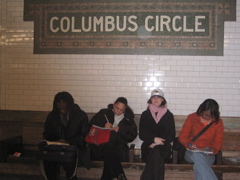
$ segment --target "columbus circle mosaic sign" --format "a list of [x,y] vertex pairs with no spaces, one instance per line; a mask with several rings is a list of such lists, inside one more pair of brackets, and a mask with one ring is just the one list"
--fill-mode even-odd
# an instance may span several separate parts
[[101,1],[70,0],[24,0],[24,21],[34,21],[34,53],[39,54],[138,54],[161,55],[210,55],[223,56],[224,21],[236,21],[236,0],[201,0],[197,1],[191,0],[153,0],[127,0],[105,0]]

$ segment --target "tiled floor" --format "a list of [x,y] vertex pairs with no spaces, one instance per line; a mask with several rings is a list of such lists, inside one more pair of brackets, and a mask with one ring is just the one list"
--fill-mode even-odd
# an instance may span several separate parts
[[20,175],[22,176],[18,175],[20,176],[14,175],[6,175],[0,174],[0,179],[3,180],[44,180],[44,178],[39,176],[26,176]]
[[[0,174],[0,179],[3,180],[46,180],[41,176],[30,176],[18,175],[20,176],[14,175],[10,175]],[[87,178],[82,179],[84,178],[78,178],[78,180],[97,180],[99,179],[94,179],[90,178],[86,179]],[[63,178],[62,176],[61,180],[65,180],[64,176]]]

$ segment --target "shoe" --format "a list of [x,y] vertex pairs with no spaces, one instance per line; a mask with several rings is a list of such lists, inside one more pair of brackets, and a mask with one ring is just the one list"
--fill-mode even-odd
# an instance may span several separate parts
[[75,176],[71,177],[72,178],[66,177],[66,180],[77,180],[76,174]]
[[126,176],[122,173],[120,174],[119,175],[117,179],[118,180],[127,180]]

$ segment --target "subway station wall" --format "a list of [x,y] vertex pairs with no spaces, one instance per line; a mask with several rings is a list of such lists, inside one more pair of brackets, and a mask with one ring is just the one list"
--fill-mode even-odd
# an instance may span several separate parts
[[67,91],[72,94],[77,104],[79,104],[84,111],[94,113],[105,107],[119,96],[123,96],[127,98],[130,105],[136,114],[140,114],[147,106],[147,101],[150,95],[151,90],[155,88],[161,88],[164,92],[168,104],[168,108],[176,115],[186,115],[195,111],[201,102],[208,98],[212,98],[218,101],[222,116],[240,116],[240,18],[240,4],[237,0],[237,21],[225,22],[224,35],[224,49],[223,56],[199,56],[159,55],[95,54],[33,54],[34,44],[34,26],[33,22],[29,22],[23,21],[23,12],[24,0],[1,0],[0,3],[0,74],[0,110],[14,110],[47,111],[52,109],[52,103],[55,93],[62,91]]

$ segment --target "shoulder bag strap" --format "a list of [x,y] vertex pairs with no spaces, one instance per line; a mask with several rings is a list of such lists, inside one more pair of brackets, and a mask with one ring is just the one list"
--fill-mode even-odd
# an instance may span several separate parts
[[193,137],[191,141],[193,142],[197,140],[197,138],[203,134],[214,122],[215,122],[217,121],[213,121],[209,124],[197,134],[197,135]]

